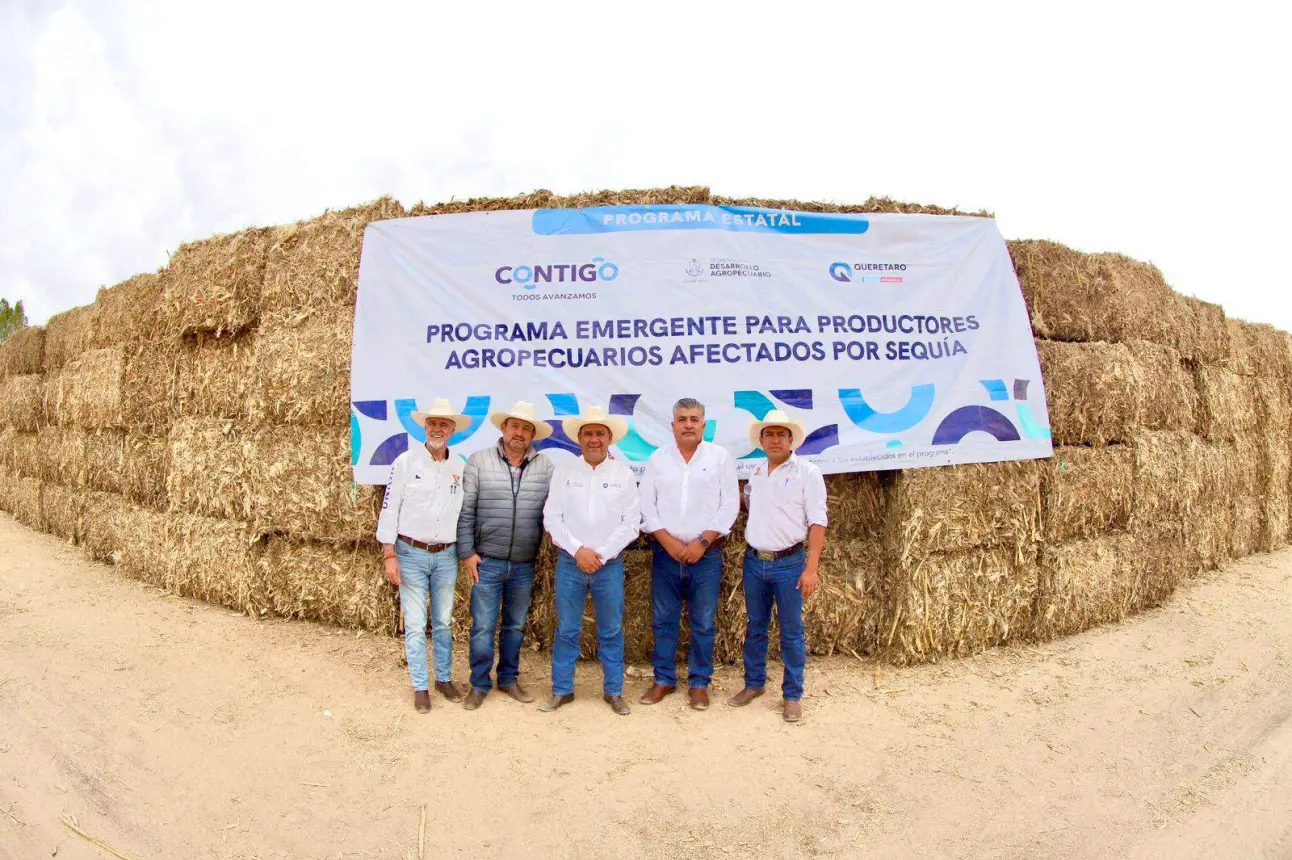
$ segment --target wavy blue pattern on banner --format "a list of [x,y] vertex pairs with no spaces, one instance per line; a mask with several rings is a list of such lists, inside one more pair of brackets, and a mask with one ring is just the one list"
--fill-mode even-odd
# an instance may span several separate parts
[[469,395],[466,404],[461,413],[471,419],[470,425],[463,430],[451,436],[449,442],[450,446],[459,445],[472,436],[482,425],[487,417],[491,400],[489,395]]
[[532,227],[535,235],[569,235],[662,230],[712,230],[755,233],[861,235],[868,231],[870,221],[858,215],[817,213],[735,206],[702,205],[647,205],[592,207],[580,209],[539,209],[532,214]]
[[849,419],[859,427],[871,432],[885,434],[901,432],[919,424],[931,411],[935,397],[935,384],[912,385],[909,399],[906,405],[893,412],[885,413],[879,412],[869,405],[859,389],[838,389],[838,395],[842,406]]
[[360,425],[356,414],[353,411],[350,416],[351,456],[350,462],[352,466],[358,463],[359,456],[362,446],[362,435]]

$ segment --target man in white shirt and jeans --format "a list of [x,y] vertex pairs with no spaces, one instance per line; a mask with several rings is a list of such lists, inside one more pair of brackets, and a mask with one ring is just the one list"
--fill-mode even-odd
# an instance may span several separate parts
[[469,417],[455,413],[447,399],[437,397],[428,411],[412,413],[413,419],[425,429],[426,444],[413,446],[394,460],[376,533],[383,550],[386,579],[399,587],[407,662],[414,691],[414,706],[420,714],[430,710],[426,631],[428,592],[430,596],[435,688],[451,702],[460,702],[464,696],[451,682],[451,619],[458,568],[454,544],[463,496],[461,458],[450,456],[448,444],[451,437],[471,425]]
[[602,407],[592,405],[581,416],[564,419],[563,428],[568,437],[578,441],[583,455],[563,461],[555,468],[544,510],[544,527],[560,551],[555,574],[555,601],[558,623],[552,654],[552,697],[539,708],[550,712],[574,700],[574,678],[585,599],[591,593],[598,635],[598,655],[603,669],[603,698],[617,715],[627,715],[631,710],[622,697],[624,669],[624,566],[622,552],[636,537],[640,529],[641,509],[636,477],[623,461],[608,458],[609,448],[625,436],[628,429],[625,418],[608,415]]
[[795,723],[800,719],[806,657],[806,647],[802,614],[803,601],[817,590],[819,565],[827,523],[827,495],[824,480],[817,466],[792,454],[805,439],[805,428],[778,410],[773,410],[750,428],[751,441],[766,452],[767,461],[759,466],[746,485],[745,494],[749,514],[745,533],[748,546],[743,563],[743,579],[748,622],[743,652],[745,679],[744,689],[729,700],[729,704],[740,708],[764,694],[768,633],[773,603],[777,609],[784,671],[782,687],[784,720]]
[[674,405],[672,425],[675,445],[661,447],[649,459],[641,486],[643,530],[657,540],[652,560],[653,658],[654,683],[639,699],[644,704],[654,704],[677,689],[676,664],[682,601],[688,604],[691,636],[688,654],[688,686],[690,706],[700,711],[709,707],[708,688],[712,677],[716,614],[722,574],[722,540],[731,530],[739,509],[739,491],[734,459],[724,447],[704,441],[705,413],[703,404],[692,398],[683,398]]

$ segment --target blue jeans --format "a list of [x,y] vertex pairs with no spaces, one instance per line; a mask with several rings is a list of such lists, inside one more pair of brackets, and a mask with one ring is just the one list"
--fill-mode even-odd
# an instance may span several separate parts
[[716,629],[715,618],[721,581],[723,556],[720,547],[711,547],[695,564],[684,564],[675,560],[661,547],[656,547],[652,558],[653,650],[654,682],[667,687],[677,686],[676,660],[678,647],[681,606],[684,599],[689,609],[691,640],[688,657],[688,686],[692,688],[708,688],[713,671],[713,654]]
[[497,668],[497,680],[499,687],[517,684],[520,667],[520,652],[523,640],[524,627],[530,608],[535,565],[533,561],[511,562],[482,556],[478,568],[479,580],[472,588],[470,609],[472,620],[470,643],[471,687],[487,694],[492,687],[491,678],[495,655],[494,645],[500,613],[502,617],[502,631],[499,640]]
[[429,690],[426,631],[428,592],[430,597],[432,640],[435,681],[451,681],[452,631],[452,613],[458,569],[456,554],[452,546],[435,554],[397,540],[395,546],[401,581],[399,588],[400,604],[403,617],[406,658],[414,691]]
[[802,614],[803,599],[796,585],[806,563],[806,554],[802,551],[777,561],[765,562],[759,560],[753,550],[747,550],[743,562],[743,580],[748,621],[743,653],[746,689],[762,690],[766,682],[766,668],[769,626],[773,601],[777,608],[784,673],[782,687],[783,698],[792,702],[802,698],[806,657],[805,635]]
[[598,572],[588,575],[579,570],[573,558],[563,551],[559,555],[555,576],[555,600],[558,622],[552,653],[553,695],[565,695],[574,693],[575,664],[580,651],[579,642],[585,601],[590,591],[594,607],[598,639],[598,654],[603,670],[603,692],[608,695],[622,695],[624,668],[624,643],[623,628],[624,602],[624,567],[622,554],[606,562]]

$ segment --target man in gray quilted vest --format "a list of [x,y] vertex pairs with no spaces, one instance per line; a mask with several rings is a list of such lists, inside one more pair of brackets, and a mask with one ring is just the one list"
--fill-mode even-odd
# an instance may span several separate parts
[[470,640],[471,690],[463,704],[468,711],[479,708],[492,687],[491,676],[495,658],[494,644],[500,617],[502,626],[497,657],[497,687],[517,701],[531,703],[534,697],[519,685],[519,661],[524,626],[529,612],[536,557],[543,534],[543,512],[553,469],[551,461],[531,446],[551,435],[552,425],[536,418],[533,405],[521,400],[508,411],[491,413],[490,420],[502,435],[497,445],[470,455],[463,471],[463,503],[457,526],[457,552],[473,582],[470,606],[472,621]]

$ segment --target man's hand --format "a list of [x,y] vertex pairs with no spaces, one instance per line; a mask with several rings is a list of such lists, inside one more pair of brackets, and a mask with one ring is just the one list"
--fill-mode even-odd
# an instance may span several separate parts
[[693,564],[699,561],[707,550],[697,537],[689,543],[683,546],[677,558],[678,561],[688,564]]
[[602,561],[595,551],[585,546],[580,548],[574,556],[578,568],[585,574],[595,574],[603,565]]
[[388,556],[384,558],[385,577],[392,585],[399,586],[401,583],[401,573],[399,563],[396,557],[392,556]]
[[805,568],[798,581],[797,586],[801,593],[804,599],[811,597],[817,589],[819,584],[818,570],[815,565],[809,564]]
[[475,584],[479,582],[479,565],[481,560],[479,554],[474,554],[463,560],[464,565],[472,583]]

